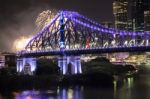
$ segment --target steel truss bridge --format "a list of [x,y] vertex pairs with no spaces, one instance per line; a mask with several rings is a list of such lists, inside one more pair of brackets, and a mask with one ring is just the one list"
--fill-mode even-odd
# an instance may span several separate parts
[[[61,11],[52,19],[53,20],[31,39],[23,51],[19,52],[18,55],[21,58],[17,58],[22,62],[17,62],[17,64],[21,64],[25,65],[25,60],[31,60],[31,58],[36,57],[43,56],[56,55],[60,55],[58,63],[64,75],[65,74],[67,73],[66,66],[68,63],[72,62],[72,64],[77,64],[73,66],[76,67],[72,72],[77,73],[81,73],[80,59],[79,56],[83,54],[96,54],[101,53],[122,52],[126,52],[145,51],[149,51],[150,49],[150,32],[130,32],[121,30],[117,30],[113,28],[108,28],[96,22],[91,20],[88,18],[83,16],[76,12],[66,11]],[[21,72],[24,69],[19,69],[17,70]],[[28,61],[29,64],[32,64],[33,62]],[[20,65],[17,66],[20,68]]]

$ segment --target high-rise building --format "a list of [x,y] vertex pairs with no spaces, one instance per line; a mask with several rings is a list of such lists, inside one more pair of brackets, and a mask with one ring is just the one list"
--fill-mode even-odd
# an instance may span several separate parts
[[127,0],[115,0],[113,3],[113,12],[115,20],[115,28],[122,30],[127,30],[128,26],[128,14],[127,10],[128,8],[128,4]]
[[128,23],[127,30],[132,32],[133,31],[132,20],[130,19],[128,19],[128,21],[127,25]]
[[146,10],[148,11],[144,11],[144,31],[149,31],[150,33],[150,10]]
[[131,13],[132,27],[133,31],[140,32],[140,31],[144,31],[144,11],[145,11],[149,9],[149,4],[150,4],[149,0],[132,0],[131,3]]
[[113,5],[113,12],[115,20],[115,28],[123,30],[126,30],[138,32],[147,30],[149,25],[148,26],[149,22],[149,12],[148,12],[150,9],[150,0],[114,0]]

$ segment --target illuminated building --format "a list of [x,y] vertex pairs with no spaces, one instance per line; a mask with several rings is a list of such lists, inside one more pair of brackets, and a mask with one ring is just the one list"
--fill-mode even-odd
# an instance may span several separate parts
[[115,28],[123,30],[134,31],[138,32],[142,31],[147,30],[149,31],[149,27],[148,23],[150,23],[149,20],[148,16],[149,12],[148,12],[150,9],[150,1],[148,0],[114,0],[113,5],[113,12],[115,20]]
[[[132,5],[131,8],[131,15],[132,23],[133,31],[139,32],[140,31],[144,31],[144,11],[148,10],[150,6],[150,4],[149,0],[132,0],[131,5]],[[145,13],[147,13],[146,11]]]
[[150,10],[148,11],[144,11],[144,31],[149,31],[150,33]]
[[127,24],[128,18],[128,13],[127,12],[128,4],[127,0],[115,0],[113,3],[113,12],[115,20],[115,28],[122,30],[124,30],[128,28],[128,22]]
[[[129,24],[128,17],[128,1],[126,0],[114,0],[113,5],[113,12],[115,20],[115,28],[117,29],[124,30],[128,30],[129,25],[130,27],[132,26]],[[113,62],[122,62],[123,56],[121,59],[120,56],[121,55],[125,56],[124,53],[112,53],[114,54],[110,54],[109,57],[110,61]]]
[[128,23],[128,31],[132,31],[131,32],[133,31],[132,21],[133,20],[129,19],[127,25]]

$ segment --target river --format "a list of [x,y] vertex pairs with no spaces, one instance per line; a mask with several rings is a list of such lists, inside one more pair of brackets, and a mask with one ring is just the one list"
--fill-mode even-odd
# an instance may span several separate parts
[[121,81],[120,82],[114,81],[114,87],[112,88],[98,87],[88,86],[77,86],[63,87],[59,87],[55,89],[41,90],[34,90],[36,89],[30,90],[16,91],[5,94],[1,94],[0,97],[0,99],[150,99],[150,75],[146,74],[148,75],[140,75],[139,77],[135,78],[128,78]]

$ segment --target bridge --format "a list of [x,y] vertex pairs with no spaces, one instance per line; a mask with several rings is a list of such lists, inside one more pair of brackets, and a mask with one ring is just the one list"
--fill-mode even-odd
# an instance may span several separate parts
[[[54,55],[58,57],[58,65],[63,74],[67,74],[68,70],[68,65],[70,62],[71,66],[71,73],[73,74],[82,73],[80,58],[81,55],[86,54],[98,54],[102,53],[123,52],[148,51],[150,50],[150,46],[149,42],[150,38],[150,32],[130,32],[122,30],[117,30],[113,28],[108,28],[84,16],[79,14],[78,12],[66,11],[60,11],[52,20],[52,21],[33,37],[26,46],[24,50],[18,52],[17,66],[17,70],[18,72],[22,72],[26,70],[31,72],[27,72],[28,74],[34,72],[36,67],[36,58],[42,56],[50,56]],[[29,68],[25,68],[26,64],[30,64]]]

